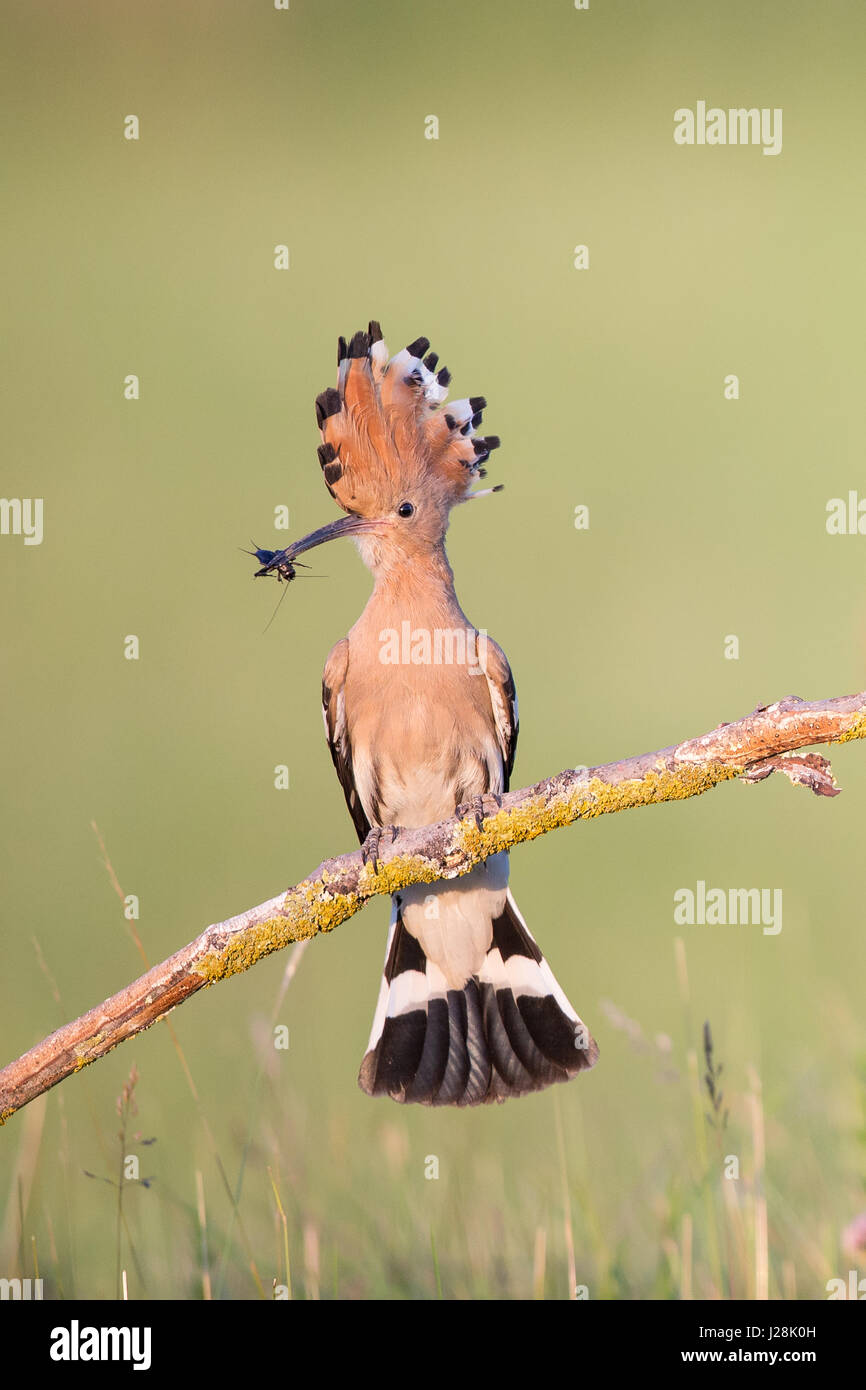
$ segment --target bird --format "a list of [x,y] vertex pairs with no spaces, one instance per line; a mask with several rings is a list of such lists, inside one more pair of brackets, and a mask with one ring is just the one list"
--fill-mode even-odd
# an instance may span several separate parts
[[[377,320],[337,344],[337,384],[317,395],[318,457],[326,488],[346,514],[279,552],[257,551],[265,572],[292,579],[296,556],[339,537],[352,537],[375,583],[358,621],[327,655],[321,697],[327,742],[366,861],[376,863],[383,834],[474,812],[476,819],[509,788],[518,735],[518,704],[512,672],[501,646],[468,620],[460,606],[444,542],[452,508],[502,488],[473,488],[500,439],[477,433],[487,402],[480,395],[447,403],[451,375],[422,336],[391,357]],[[570,1079],[596,1064],[598,1046],[557,982],[508,889],[508,853],[499,851],[457,879],[407,886],[392,896],[385,962],[373,1023],[357,1081],[365,1093],[404,1103],[459,1107],[506,1101]]]

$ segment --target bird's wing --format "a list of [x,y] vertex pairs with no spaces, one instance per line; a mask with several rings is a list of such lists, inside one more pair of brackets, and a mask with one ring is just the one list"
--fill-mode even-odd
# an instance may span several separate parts
[[503,792],[508,790],[514,762],[519,728],[518,704],[515,686],[508,661],[500,647],[488,636],[486,644],[485,674],[490,695],[497,739],[503,757]]
[[325,731],[332,758],[359,840],[363,843],[371,828],[357,792],[353,767],[352,752],[345,711],[345,687],[349,658],[349,642],[345,637],[334,646],[328,657],[323,674],[322,696]]

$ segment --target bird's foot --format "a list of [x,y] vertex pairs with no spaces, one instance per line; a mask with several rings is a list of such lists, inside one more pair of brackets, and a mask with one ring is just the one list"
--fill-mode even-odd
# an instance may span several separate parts
[[485,816],[493,815],[500,809],[502,804],[501,797],[495,794],[477,795],[465,803],[458,804],[454,812],[459,819],[474,817],[478,831],[482,831]]
[[400,827],[393,825],[388,826],[375,826],[371,828],[361,846],[362,861],[364,865],[372,867],[377,874],[381,866],[379,854],[382,836],[386,831],[390,832],[392,845],[400,832]]

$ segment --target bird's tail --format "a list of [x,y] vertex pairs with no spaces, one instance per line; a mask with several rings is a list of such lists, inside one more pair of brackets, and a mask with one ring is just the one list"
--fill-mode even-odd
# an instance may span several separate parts
[[476,1105],[520,1096],[569,1079],[596,1063],[599,1047],[568,1001],[527,928],[509,891],[501,914],[492,923],[492,939],[480,968],[459,988],[449,988],[442,970],[425,954],[417,938],[405,927],[399,906],[394,902],[382,984],[370,1039],[359,1073],[359,1086],[369,1095],[389,1095],[393,1100],[431,1105]]

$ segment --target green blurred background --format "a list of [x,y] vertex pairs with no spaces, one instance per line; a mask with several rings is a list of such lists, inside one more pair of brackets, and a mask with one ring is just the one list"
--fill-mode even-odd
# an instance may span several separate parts
[[[451,395],[486,394],[486,427],[504,439],[490,471],[506,492],[454,517],[448,545],[464,610],[509,653],[521,702],[516,783],[668,745],[792,692],[813,699],[864,687],[864,538],[826,534],[826,501],[866,487],[862,442],[865,11],[861,3],[602,3],[347,3],[106,3],[3,3],[6,169],[3,495],[45,498],[44,544],[0,537],[3,596],[2,1062],[124,985],[142,966],[90,822],[96,821],[123,893],[140,897],[139,935],[154,963],[215,922],[271,896],[355,840],[322,735],[318,685],[326,653],[360,613],[370,581],[351,545],[316,554],[317,581],[295,585],[266,633],[278,586],[254,583],[243,545],[285,545],[273,508],[287,504],[295,536],[337,515],[316,464],[313,396],[334,380],[335,338],[380,317],[392,351],[424,333],[455,375]],[[444,1113],[368,1100],[354,1083],[375,1006],[388,914],[383,900],[307,950],[279,1011],[291,1048],[275,1053],[269,1035],[285,957],[197,997],[171,1019],[199,1097],[197,1102],[163,1023],[22,1111],[0,1134],[0,1275],[42,1274],[48,1296],[115,1296],[118,1155],[135,1152],[151,1185],[124,1184],[120,1255],[133,1297],[257,1296],[288,1277],[295,1297],[569,1297],[575,1278],[595,1298],[755,1296],[765,1268],[770,1296],[825,1297],[825,1281],[851,1267],[840,1233],[863,1206],[864,754],[857,744],[834,751],[842,798],[819,800],[779,780],[562,830],[512,855],[515,894],[563,986],[601,1043],[599,1067],[570,1086],[491,1110]],[[673,111],[697,104],[784,108],[783,153],[674,145]],[[701,879],[713,886],[783,888],[784,928],[674,926],[673,893]],[[708,1125],[700,1040],[709,1018],[730,1118],[723,1134]],[[115,1102],[135,1063],[137,1112],[121,1142]],[[720,1178],[725,1154],[740,1158],[739,1183]],[[140,375],[141,400],[123,399],[128,373]],[[290,247],[290,270],[273,269],[276,244]],[[740,376],[740,400],[723,398],[726,374]],[[273,767],[285,763],[291,790],[274,790]],[[572,268],[576,244],[589,246],[590,269]],[[123,659],[129,633],[140,637],[140,661]],[[590,530],[574,529],[576,505],[590,507]],[[129,113],[141,120],[137,143],[122,137]],[[726,635],[739,636],[740,659],[724,659]]]

